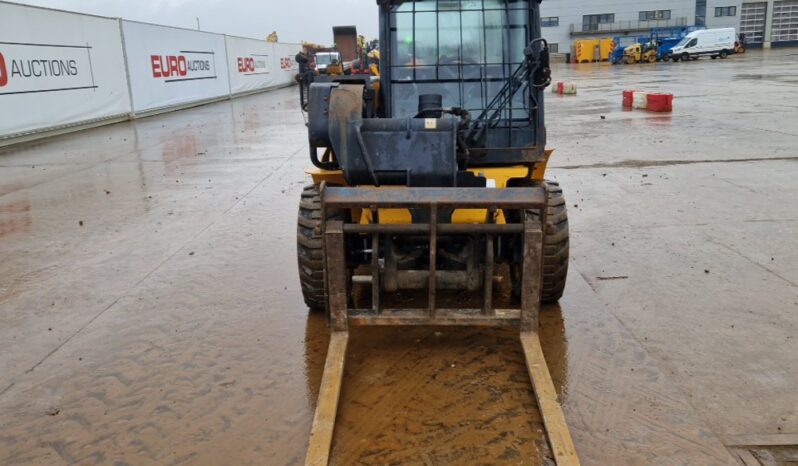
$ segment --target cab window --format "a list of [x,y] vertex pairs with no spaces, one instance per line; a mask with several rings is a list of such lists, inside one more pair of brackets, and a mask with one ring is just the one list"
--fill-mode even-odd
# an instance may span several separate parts
[[687,48],[694,47],[696,44],[697,46],[697,38],[693,38],[686,46]]

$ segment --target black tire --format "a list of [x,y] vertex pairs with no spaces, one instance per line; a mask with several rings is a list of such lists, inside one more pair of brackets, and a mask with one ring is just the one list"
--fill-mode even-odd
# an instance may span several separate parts
[[[547,215],[547,223],[544,235],[543,282],[541,294],[541,301],[545,303],[553,303],[558,301],[563,295],[566,283],[569,260],[569,228],[567,208],[562,189],[557,182],[547,181],[549,196]],[[537,217],[537,212],[530,212],[532,217]]]
[[691,57],[690,57],[689,53],[685,52],[681,55],[681,60],[685,61],[685,62],[690,60]]
[[719,55],[721,59],[726,59],[728,56],[728,52],[726,50],[722,50]]
[[[541,303],[555,303],[562,297],[566,285],[569,257],[569,229],[566,202],[558,182],[546,181],[549,193],[549,200],[547,212],[547,223],[544,234],[543,256],[543,280],[541,292]],[[513,269],[513,291],[516,296],[520,296],[521,288],[520,278],[521,274],[520,267],[516,266]],[[527,211],[528,218],[537,220],[538,214],[534,211]]]
[[297,253],[300,283],[304,300],[307,306],[314,311],[325,311],[327,302],[324,278],[324,254],[322,237],[321,198],[319,187],[315,185],[308,185],[303,189],[299,206],[297,225]]

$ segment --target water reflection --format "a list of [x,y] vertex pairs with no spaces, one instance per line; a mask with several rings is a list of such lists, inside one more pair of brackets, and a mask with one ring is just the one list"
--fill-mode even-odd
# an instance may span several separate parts
[[6,199],[5,196],[0,200],[0,238],[19,233],[29,232],[32,224],[32,220],[30,212],[31,206],[26,193],[22,192],[21,194],[14,196],[7,196],[12,198]]

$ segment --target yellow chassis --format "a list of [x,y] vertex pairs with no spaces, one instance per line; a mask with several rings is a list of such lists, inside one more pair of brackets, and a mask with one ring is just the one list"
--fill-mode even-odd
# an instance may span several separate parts
[[[530,179],[536,181],[544,181],[546,167],[553,150],[545,150],[545,161],[536,163],[533,170],[525,166],[489,167],[474,167],[467,169],[476,175],[485,177],[488,181],[491,188],[502,189],[507,188],[510,180]],[[342,170],[324,170],[313,167],[305,171],[312,177],[314,184],[319,185],[323,182],[337,186],[347,186]],[[487,211],[483,209],[460,209],[453,212],[451,224],[464,224],[487,223]],[[379,209],[379,224],[408,224],[412,223],[410,211],[406,209]],[[360,224],[368,224],[372,222],[370,210],[359,209],[352,212],[352,219],[359,219]],[[498,211],[493,222],[497,224],[505,224],[506,222],[502,211]]]

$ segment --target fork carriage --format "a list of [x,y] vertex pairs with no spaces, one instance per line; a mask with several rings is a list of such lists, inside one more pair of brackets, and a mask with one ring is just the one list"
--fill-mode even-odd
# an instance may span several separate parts
[[[538,332],[540,314],[543,234],[546,219],[547,193],[544,187],[499,190],[435,188],[410,188],[397,190],[337,187],[322,187],[322,209],[324,221],[323,235],[326,257],[326,283],[332,332],[306,461],[307,465],[328,465],[338,402],[343,376],[349,326],[455,326],[518,327],[529,374],[557,465],[578,465],[579,461],[543,355]],[[394,309],[381,306],[381,299],[384,267],[379,262],[381,237],[427,234],[429,241],[429,267],[426,273],[428,295],[426,309]],[[484,237],[485,249],[482,306],[478,308],[441,309],[436,307],[439,271],[436,267],[439,236],[476,235]],[[517,309],[497,309],[493,307],[494,240],[497,235],[517,236],[523,245],[520,305]],[[351,286],[346,247],[348,235],[367,236],[371,238],[370,265],[371,305],[368,309],[350,309]],[[452,209],[478,209],[486,211],[488,220],[497,212],[536,210],[541,213],[535,221],[523,215],[504,217],[522,219],[517,223],[456,224],[441,222],[440,212]],[[426,223],[402,224],[378,224],[380,209],[416,209],[428,214]],[[334,213],[353,209],[368,209],[374,222],[366,224],[346,222]]]

